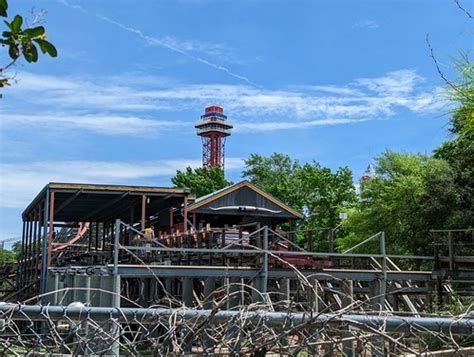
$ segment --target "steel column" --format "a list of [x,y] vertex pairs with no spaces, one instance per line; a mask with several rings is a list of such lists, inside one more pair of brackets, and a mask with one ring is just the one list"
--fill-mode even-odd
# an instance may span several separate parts
[[43,214],[44,212],[43,225],[43,241],[41,275],[41,289],[40,291],[43,295],[46,291],[47,269],[48,265],[48,258],[47,254],[48,248],[48,217],[50,201],[50,192],[49,187],[46,191],[46,195],[45,200]]

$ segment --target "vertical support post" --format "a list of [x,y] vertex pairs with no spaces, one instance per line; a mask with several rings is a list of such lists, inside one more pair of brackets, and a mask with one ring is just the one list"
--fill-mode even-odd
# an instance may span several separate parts
[[114,254],[113,265],[114,263],[113,271],[113,275],[118,275],[118,264],[119,258],[120,238],[120,229],[121,223],[120,219],[116,219],[115,225],[114,248]]
[[183,278],[182,279],[182,293],[183,297],[182,298],[183,302],[186,307],[192,307],[193,305],[193,279],[189,277],[185,277]]
[[145,229],[146,208],[146,199],[147,199],[146,195],[143,194],[142,196],[141,209],[141,230],[144,231]]
[[334,253],[334,228],[330,227],[328,233],[328,252],[330,253]]
[[[210,310],[214,308],[214,304],[215,302],[214,298],[214,294],[216,283],[216,279],[212,277],[206,277],[204,280],[204,301],[203,308]],[[204,345],[206,354],[212,355],[213,353],[214,345],[212,339],[205,337],[204,341]],[[212,335],[212,328],[208,326],[207,330],[209,335]]]
[[193,225],[196,230],[198,229],[197,224],[197,220],[196,213],[192,213],[192,219]]
[[46,191],[46,195],[44,203],[44,208],[43,212],[44,214],[43,223],[43,238],[42,255],[41,276],[40,280],[41,284],[41,288],[40,291],[43,295],[46,291],[47,262],[48,240],[48,216],[49,208],[50,192],[49,187]]
[[308,252],[312,252],[313,250],[313,232],[310,230],[308,230],[307,235],[307,248]]
[[433,243],[434,253],[433,251],[434,257],[434,264],[433,268],[436,270],[440,268],[440,261],[439,242],[439,237],[437,232],[433,232]]
[[16,289],[19,290],[20,286],[24,285],[23,281],[24,275],[25,253],[24,255],[25,247],[25,239],[27,235],[28,228],[28,224],[24,217],[22,218],[23,222],[22,234],[21,255],[19,261],[18,272],[19,272],[18,276],[16,280]]
[[290,279],[288,278],[281,278],[279,282],[280,288],[280,292],[282,295],[283,300],[285,300],[286,304],[285,304],[287,307],[290,301]]
[[[134,224],[134,218],[135,220],[134,213],[134,204],[130,209],[130,225],[133,226]],[[129,243],[130,245],[133,240],[134,233],[133,230],[129,229]]]
[[59,281],[59,273],[55,273],[57,274],[54,274],[54,291],[55,291],[53,295],[53,305],[57,305],[58,303],[58,299]]
[[380,283],[380,290],[379,294],[381,295],[380,298],[381,307],[384,308],[385,300],[386,287],[387,275],[387,265],[386,248],[385,233],[386,232],[382,231],[380,237],[380,246],[382,257],[381,268],[382,266],[382,279]]
[[449,260],[449,267],[450,271],[453,271],[455,267],[454,254],[455,256],[454,248],[454,244],[452,235],[452,231],[448,231],[448,242]]
[[[113,288],[112,303],[112,307],[119,308],[120,306],[120,284],[121,286],[120,277],[118,271],[119,252],[120,244],[120,231],[121,223],[120,219],[116,219],[115,223],[114,238],[114,256],[113,263],[114,263],[112,279]],[[113,340],[111,348],[112,355],[116,356],[120,356],[120,326],[117,321],[111,323],[111,335],[113,336]]]
[[31,283],[32,278],[31,278],[33,263],[34,246],[33,245],[35,240],[37,224],[36,219],[37,213],[35,209],[34,213],[30,213],[30,219],[29,226],[30,224],[29,234],[27,238],[27,247],[25,267],[26,272],[25,273],[25,283]]
[[241,281],[241,279],[237,277],[232,277],[228,279],[229,288],[228,286],[228,299],[227,308],[229,309],[233,309],[238,306],[242,304],[241,297],[241,292],[242,286],[240,285]]
[[262,288],[262,293],[267,293],[268,283],[268,226],[265,226],[263,232],[263,250],[264,250],[262,274],[263,275]]
[[187,232],[188,224],[188,197],[186,196],[184,196],[183,209],[183,218],[184,216],[183,223],[183,230],[185,234]]
[[[344,308],[352,304],[353,300],[353,281],[349,280],[344,280],[341,282],[342,298],[342,307]],[[355,355],[355,350],[354,341],[351,340],[343,342],[343,356],[354,357]],[[350,329],[350,325],[348,328],[347,338],[351,336]]]
[[216,282],[215,283],[215,278],[211,277],[206,277],[204,280],[204,303],[203,305],[204,309],[212,309],[214,304],[214,294]]
[[169,210],[169,219],[170,233],[173,233],[173,228],[172,228],[174,224],[173,219],[173,207],[170,207]]
[[48,269],[51,265],[52,245],[53,236],[54,232],[54,211],[55,193],[53,190],[50,194],[49,215],[49,225],[48,240],[47,265]]

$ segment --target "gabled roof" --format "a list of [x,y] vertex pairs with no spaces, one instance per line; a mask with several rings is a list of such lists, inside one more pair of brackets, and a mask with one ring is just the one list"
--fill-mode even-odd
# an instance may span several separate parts
[[224,188],[207,195],[201,197],[196,200],[188,206],[188,212],[192,213],[200,208],[205,206],[222,198],[227,195],[229,195],[238,190],[245,188],[247,188],[264,198],[276,206],[285,211],[292,216],[299,219],[303,219],[305,216],[293,209],[265,191],[246,180]]

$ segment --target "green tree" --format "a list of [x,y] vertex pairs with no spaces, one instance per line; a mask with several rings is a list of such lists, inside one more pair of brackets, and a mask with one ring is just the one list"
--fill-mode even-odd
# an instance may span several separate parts
[[448,94],[450,99],[456,106],[452,113],[450,120],[450,126],[449,130],[451,135],[450,139],[435,150],[435,157],[445,159],[450,165],[454,171],[455,175],[455,181],[461,196],[461,200],[460,204],[450,217],[450,225],[458,227],[470,227],[474,226],[474,65],[470,63],[466,56],[461,61],[455,62],[461,77],[454,83],[450,82]]
[[446,227],[446,219],[459,204],[460,198],[455,181],[455,175],[453,170],[445,160],[418,154],[407,154],[387,151],[376,159],[375,171],[377,176],[361,183],[360,202],[349,214],[349,218],[343,225],[345,236],[337,241],[338,247],[343,250],[380,231],[385,231],[387,239],[387,250],[392,253],[424,255],[432,254],[432,250],[429,229]]
[[2,249],[0,249],[0,264],[11,263],[9,262],[14,262],[16,258],[15,253],[8,250]]
[[[8,86],[10,78],[9,79],[5,72],[19,60],[23,58],[30,63],[38,61],[38,46],[43,54],[47,54],[53,57],[57,57],[57,50],[53,44],[46,40],[47,37],[44,26],[36,26],[34,23],[32,27],[25,27],[23,17],[19,15],[15,15],[12,20],[3,20],[7,30],[3,32],[0,41],[0,45],[8,51],[9,61],[3,65],[0,65],[0,88]],[[0,17],[8,18],[8,4],[7,0],[0,0]]]
[[242,176],[250,181],[254,184],[262,188],[296,210],[303,211],[303,204],[300,192],[296,189],[298,185],[295,172],[301,168],[297,160],[293,161],[288,155],[277,153],[273,153],[270,157],[265,157],[258,154],[252,154],[245,162],[246,167],[242,174]]
[[213,167],[206,167],[194,169],[187,167],[185,171],[178,170],[175,176],[171,178],[171,180],[175,187],[186,188],[190,189],[192,194],[198,197],[208,194],[232,184],[232,182],[226,180],[224,176],[224,172],[221,168]]
[[349,207],[355,202],[356,198],[351,172],[347,167],[343,167],[334,172],[316,162],[301,165],[297,160],[293,160],[287,155],[275,153],[267,158],[257,154],[252,154],[249,159],[245,161],[246,167],[243,172],[243,176],[281,200],[288,205],[304,214],[306,218],[306,228],[327,227],[335,227],[339,222],[339,212]]

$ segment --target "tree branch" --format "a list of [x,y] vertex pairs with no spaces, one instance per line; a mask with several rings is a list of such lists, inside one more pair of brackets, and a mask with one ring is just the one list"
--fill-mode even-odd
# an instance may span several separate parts
[[474,19],[473,15],[469,14],[471,13],[469,12],[462,6],[461,5],[459,1],[460,0],[453,0],[459,9],[463,11],[470,19]]
[[451,82],[441,70],[438,62],[434,54],[434,51],[429,39],[429,34],[427,34],[426,37],[426,42],[429,48],[430,52],[430,56],[435,64],[438,73],[443,80],[454,90],[459,93],[462,93],[462,90],[457,86]]

